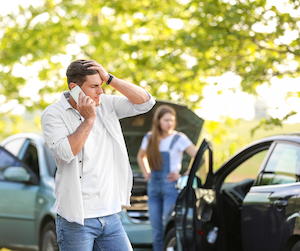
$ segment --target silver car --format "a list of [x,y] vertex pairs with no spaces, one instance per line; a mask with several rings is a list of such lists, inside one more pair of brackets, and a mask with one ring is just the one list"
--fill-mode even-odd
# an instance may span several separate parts
[[[56,166],[51,152],[44,142],[43,135],[35,133],[26,133],[22,134],[16,134],[1,141],[0,155],[0,247],[22,250],[58,250],[56,239],[55,226],[55,219],[56,215],[52,209],[55,201],[54,190],[54,178],[56,170]],[[119,215],[130,240],[134,247],[145,246],[151,246],[152,240],[151,228],[148,221],[140,221],[130,218],[124,209]]]

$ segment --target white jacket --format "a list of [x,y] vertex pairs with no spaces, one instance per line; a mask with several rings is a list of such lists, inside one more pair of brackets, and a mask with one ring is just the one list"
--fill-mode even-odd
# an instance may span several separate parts
[[[68,91],[62,93],[60,100],[53,104],[48,106],[43,112],[41,120],[44,138],[46,143],[51,150],[57,165],[57,170],[55,180],[55,191],[56,201],[53,210],[70,222],[75,222],[84,226],[83,198],[82,198],[80,177],[82,174],[84,160],[83,155],[84,147],[78,155],[74,156],[67,137],[76,131],[81,122],[78,112],[72,108],[67,99],[70,95]],[[126,97],[121,96],[101,94],[101,104],[96,107],[97,116],[100,116],[106,128],[111,135],[115,142],[113,149],[107,149],[107,158],[111,159],[113,165],[118,169],[119,193],[121,205],[130,206],[130,200],[132,185],[132,172],[129,161],[124,139],[119,121],[119,119],[136,115],[148,112],[154,106],[155,102],[152,96],[148,93],[151,99],[145,103],[137,105],[130,102]],[[111,156],[118,156],[116,159]]]

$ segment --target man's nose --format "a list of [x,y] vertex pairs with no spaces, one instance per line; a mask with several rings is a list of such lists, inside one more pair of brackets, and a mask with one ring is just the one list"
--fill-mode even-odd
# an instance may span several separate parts
[[101,86],[99,86],[96,91],[97,91],[97,94],[102,94],[103,92],[103,90]]

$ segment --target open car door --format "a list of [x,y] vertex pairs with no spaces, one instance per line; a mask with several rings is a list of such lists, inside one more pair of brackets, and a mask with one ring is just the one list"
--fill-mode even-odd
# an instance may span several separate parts
[[[176,231],[177,251],[190,251],[203,250],[208,251],[213,250],[217,250],[217,242],[216,238],[217,234],[217,229],[215,223],[214,209],[215,205],[215,192],[213,188],[213,154],[210,143],[204,139],[194,160],[186,186],[180,193],[176,202],[175,213],[175,223]],[[215,233],[211,232],[215,228]],[[210,232],[209,238],[207,237]]]

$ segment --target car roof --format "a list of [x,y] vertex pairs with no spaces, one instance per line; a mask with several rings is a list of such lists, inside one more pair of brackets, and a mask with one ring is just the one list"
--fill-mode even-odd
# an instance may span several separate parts
[[10,136],[6,138],[2,141],[1,141],[0,145],[2,146],[6,144],[9,141],[19,138],[26,138],[31,139],[36,141],[34,142],[38,142],[42,144],[44,143],[44,139],[42,133],[40,132],[31,132],[29,133],[17,133]]
[[265,137],[255,141],[250,144],[250,145],[255,144],[257,144],[261,142],[274,141],[288,141],[296,143],[300,143],[300,132],[292,132],[290,133],[282,134],[278,134]]

